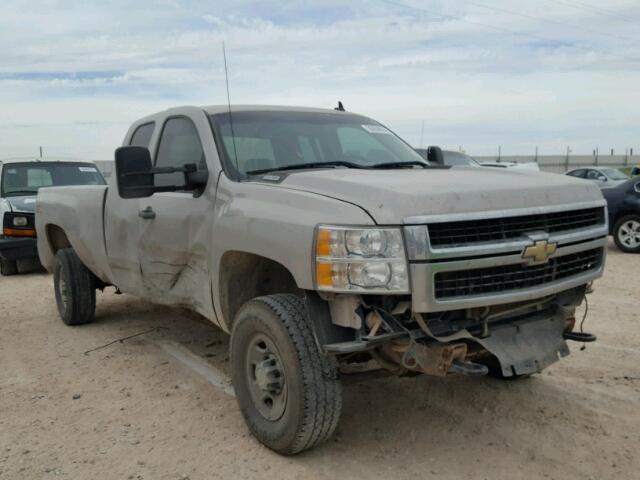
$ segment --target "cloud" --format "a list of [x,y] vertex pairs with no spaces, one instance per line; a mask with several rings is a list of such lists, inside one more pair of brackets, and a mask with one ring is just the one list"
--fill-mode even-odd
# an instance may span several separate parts
[[570,144],[574,152],[590,152],[594,147],[619,149],[635,146],[640,115],[635,107],[640,99],[640,60],[635,47],[640,35],[632,18],[640,18],[638,2],[615,0],[602,7],[584,2],[555,2],[544,0],[514,7],[508,0],[480,0],[471,2],[358,0],[348,3],[333,1],[314,2],[236,1],[218,5],[200,1],[92,2],[50,0],[5,2],[0,8],[0,157],[34,150],[42,143],[50,154],[80,155],[95,159],[110,158],[130,122],[149,113],[180,104],[204,105],[227,102],[220,44],[226,42],[230,71],[231,98],[235,103],[294,104],[333,107],[340,98],[349,109],[377,118],[414,144],[419,141],[421,125],[425,121],[425,141],[453,148],[461,145],[474,154],[493,153],[501,144],[503,153],[526,153],[538,145],[541,152],[555,153]]

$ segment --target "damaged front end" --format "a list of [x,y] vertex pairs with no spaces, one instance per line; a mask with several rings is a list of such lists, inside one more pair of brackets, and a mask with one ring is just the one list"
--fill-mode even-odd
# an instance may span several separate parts
[[[584,301],[587,290],[586,284],[536,301],[525,301],[502,305],[432,313],[415,313],[410,310],[410,300],[387,297],[335,296],[326,302],[314,294],[307,296],[311,317],[314,321],[318,342],[327,353],[335,355],[343,367],[342,372],[349,374],[360,371],[352,364],[364,364],[372,358],[382,370],[397,375],[421,373],[436,376],[445,376],[449,374],[482,375],[489,373],[502,377],[522,376],[538,372],[570,353],[565,339],[595,340],[594,336],[582,335],[573,332],[576,308]],[[331,317],[331,324],[325,323]]]
[[[441,376],[456,373],[475,375],[489,373],[505,377],[520,376],[538,372],[569,353],[566,340],[593,341],[595,336],[573,331],[576,308],[584,301],[589,285],[603,274],[606,255],[608,222],[605,202],[601,199],[582,203],[454,214],[437,214],[404,218],[401,229],[383,228],[372,230],[324,226],[318,229],[316,255],[316,284],[326,306],[327,320],[315,324],[320,346],[344,363],[373,358],[385,369],[399,374],[415,372]],[[317,302],[309,301],[312,309]]]

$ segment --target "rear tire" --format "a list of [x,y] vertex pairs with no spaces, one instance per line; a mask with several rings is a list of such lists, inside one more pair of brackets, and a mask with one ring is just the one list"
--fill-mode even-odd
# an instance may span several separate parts
[[4,259],[0,259],[0,274],[4,276],[9,276],[16,275],[18,272],[17,262]]
[[630,215],[626,215],[619,219],[614,226],[613,233],[614,241],[617,247],[624,252],[629,253],[640,253],[640,215],[632,214]]
[[56,303],[61,318],[65,324],[73,326],[89,323],[94,319],[96,300],[96,291],[94,275],[86,267],[71,248],[60,249],[56,254],[56,262],[53,273]]
[[252,434],[267,447],[283,455],[292,455],[313,447],[329,438],[336,428],[341,411],[342,393],[335,360],[319,350],[312,332],[305,303],[301,298],[291,294],[276,294],[253,299],[245,304],[237,314],[232,332],[230,346],[230,360],[233,383],[240,409]]

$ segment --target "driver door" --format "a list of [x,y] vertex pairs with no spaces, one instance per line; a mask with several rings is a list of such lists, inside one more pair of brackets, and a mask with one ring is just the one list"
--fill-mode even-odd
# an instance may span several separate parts
[[[198,193],[183,191],[156,193],[149,197],[140,199],[139,208],[140,223],[138,245],[138,253],[142,285],[142,296],[155,303],[191,306],[201,311],[211,302],[208,260],[209,243],[211,239],[213,216],[211,209],[211,201],[206,189]],[[207,171],[207,163],[201,137],[209,132],[202,132],[190,116],[180,115],[166,118],[163,124],[154,159],[154,167],[178,167],[188,163],[196,163],[199,170]],[[184,174],[180,173],[155,174],[155,186],[184,185]]]

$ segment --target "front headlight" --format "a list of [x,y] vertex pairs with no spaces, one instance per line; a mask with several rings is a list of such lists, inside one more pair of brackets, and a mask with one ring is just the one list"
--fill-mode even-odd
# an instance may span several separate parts
[[408,269],[401,231],[397,228],[358,228],[322,226],[317,229],[315,251],[315,265],[316,283],[318,290],[340,292],[385,293],[409,293]]
[[14,216],[13,219],[13,226],[19,227],[23,227],[28,225],[28,221],[27,217],[23,216]]

